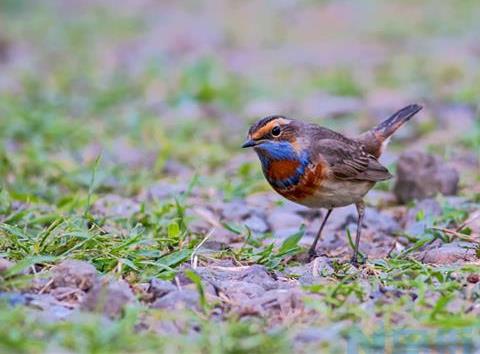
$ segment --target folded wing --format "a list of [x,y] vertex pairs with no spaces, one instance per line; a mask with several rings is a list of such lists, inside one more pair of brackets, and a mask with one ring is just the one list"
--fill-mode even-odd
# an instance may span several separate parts
[[378,162],[374,156],[365,152],[363,146],[355,141],[351,141],[346,138],[341,140],[335,139],[320,139],[315,142],[314,147],[315,154],[320,154],[323,159],[327,161],[331,171],[336,178],[343,180],[357,180],[377,182],[390,179],[392,176],[386,168]]

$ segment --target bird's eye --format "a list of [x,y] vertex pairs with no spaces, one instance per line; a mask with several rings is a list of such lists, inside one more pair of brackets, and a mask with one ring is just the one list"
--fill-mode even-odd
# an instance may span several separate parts
[[281,128],[279,126],[275,126],[272,130],[271,133],[273,137],[278,137],[281,133]]

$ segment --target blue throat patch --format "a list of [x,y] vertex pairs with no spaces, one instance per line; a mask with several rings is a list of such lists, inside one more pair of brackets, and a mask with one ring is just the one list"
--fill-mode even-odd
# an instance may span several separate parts
[[[310,160],[308,152],[304,150],[298,154],[289,142],[272,142],[268,141],[258,146],[256,150],[262,165],[263,172],[270,184],[275,187],[281,189],[296,185],[299,183],[301,178],[304,174],[306,168],[310,162]],[[296,170],[295,174],[285,179],[279,180],[272,179],[268,177],[268,170],[271,161],[277,161],[280,160],[291,160],[300,162],[299,166]]]

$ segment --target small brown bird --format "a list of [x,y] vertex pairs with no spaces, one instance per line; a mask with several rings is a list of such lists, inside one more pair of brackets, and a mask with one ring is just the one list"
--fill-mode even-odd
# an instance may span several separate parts
[[259,157],[265,177],[275,191],[293,202],[313,208],[326,208],[327,212],[309,251],[310,258],[316,257],[316,247],[327,220],[334,208],[355,204],[358,212],[358,220],[354,251],[351,263],[358,265],[358,250],[361,234],[361,227],[365,210],[363,198],[376,182],[387,180],[392,177],[388,170],[377,160],[385,148],[391,135],[414,115],[422,109],[421,105],[412,104],[400,110],[374,128],[355,138],[350,138],[326,128],[278,115],[268,116],[254,123],[248,133],[248,138],[242,147],[253,147]]

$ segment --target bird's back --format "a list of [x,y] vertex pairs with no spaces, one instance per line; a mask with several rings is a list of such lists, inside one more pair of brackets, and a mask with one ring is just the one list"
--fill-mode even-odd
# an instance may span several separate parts
[[309,147],[310,153],[317,161],[322,162],[330,169],[332,178],[343,180],[362,180],[376,182],[386,180],[393,177],[384,166],[380,164],[375,156],[366,151],[365,145],[361,142],[347,137],[329,129],[312,124],[308,124],[307,129],[310,136],[308,140],[312,146]]

